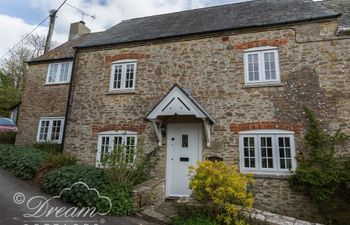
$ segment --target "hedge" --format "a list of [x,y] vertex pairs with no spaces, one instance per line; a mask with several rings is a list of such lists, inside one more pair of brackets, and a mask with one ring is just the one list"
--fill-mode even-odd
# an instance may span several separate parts
[[110,198],[112,204],[112,208],[110,212],[111,215],[126,215],[132,212],[132,187],[115,183],[110,183],[106,178],[104,170],[86,165],[74,165],[72,166],[64,166],[49,173],[43,182],[41,187],[44,192],[57,196],[59,195],[64,188],[72,187],[72,189],[62,194],[61,198],[63,201],[71,203],[80,207],[96,207],[99,212],[104,213],[109,210],[109,202],[99,198],[95,191],[88,190],[86,186],[80,184],[72,186],[75,182],[83,182],[87,184],[89,188],[94,188],[98,190],[99,194]]
[[36,172],[44,161],[49,155],[48,153],[36,149],[24,147],[19,148],[12,145],[0,144],[0,165],[4,168],[12,172],[16,176],[24,180],[32,180]]
[[[104,198],[100,198],[99,194],[103,196],[109,197],[112,203],[112,208],[108,214],[120,216],[126,215],[132,212],[133,208],[132,199],[132,187],[124,184],[113,182],[106,178],[105,170],[86,165],[68,165],[62,166],[48,173],[41,184],[41,189],[45,192],[52,195],[58,196],[64,188],[69,188],[77,182],[84,182],[90,188],[94,188],[100,192],[88,190],[83,184],[74,185],[72,189],[63,193],[60,198],[64,201],[71,203],[79,207],[96,207],[97,211],[104,213],[108,212],[110,208],[109,201]],[[10,171],[16,176],[24,180],[31,180],[47,161],[55,155],[49,153],[38,149],[25,147],[16,147],[12,145],[0,144],[0,165],[4,168]]]

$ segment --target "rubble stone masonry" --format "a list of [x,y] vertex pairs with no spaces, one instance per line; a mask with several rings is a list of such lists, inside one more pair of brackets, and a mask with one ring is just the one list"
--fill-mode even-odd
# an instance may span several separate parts
[[45,85],[48,67],[48,63],[40,63],[38,64],[33,64],[29,66],[29,72],[26,78],[22,96],[22,102],[20,107],[18,123],[18,131],[16,139],[16,145],[21,146],[34,144],[36,140],[39,121],[41,117],[64,117],[66,112],[66,107],[68,95],[69,84],[60,84],[52,85],[54,84]]
[[[79,50],[77,61],[72,106],[69,116],[65,145],[65,151],[76,155],[81,162],[95,165],[98,131],[126,129],[139,133],[138,144],[146,153],[158,148],[156,138],[150,123],[145,120],[146,116],[175,83],[192,91],[192,95],[214,119],[215,123],[212,127],[211,147],[203,150],[204,158],[212,156],[222,157],[226,162],[238,165],[239,156],[238,139],[238,132],[243,130],[275,128],[295,131],[296,146],[298,154],[303,151],[301,144],[306,125],[303,110],[304,105],[315,111],[325,128],[335,132],[339,128],[346,132],[350,132],[350,41],[347,36],[336,37],[337,21],[324,21],[265,29],[235,32],[158,41]],[[20,130],[17,145],[33,142],[40,115],[47,114],[61,116],[64,111],[67,92],[67,86],[43,86],[46,67],[42,65],[32,65],[30,76],[27,80],[20,115]],[[256,178],[255,193],[256,208],[305,219],[317,219],[317,211],[307,198],[290,190],[287,179],[273,176]],[[281,81],[280,85],[252,86],[244,85],[243,49],[260,46],[277,46],[279,51]],[[136,92],[124,93],[109,93],[110,70],[111,62],[121,59],[137,59]],[[154,173],[162,179],[165,175],[166,144],[164,139],[164,144],[158,151],[158,163]],[[349,150],[342,150],[340,154],[350,156]]]

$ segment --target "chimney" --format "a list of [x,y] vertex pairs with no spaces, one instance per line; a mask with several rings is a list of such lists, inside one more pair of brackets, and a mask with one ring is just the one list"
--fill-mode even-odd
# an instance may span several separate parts
[[70,28],[69,36],[68,40],[73,40],[79,38],[83,35],[91,32],[91,30],[85,26],[85,22],[83,21],[78,21],[80,22],[71,23]]

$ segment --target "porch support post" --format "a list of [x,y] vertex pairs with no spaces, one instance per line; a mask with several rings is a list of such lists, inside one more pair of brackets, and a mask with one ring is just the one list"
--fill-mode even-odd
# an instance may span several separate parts
[[154,131],[155,132],[159,148],[160,147],[162,146],[162,138],[160,124],[157,125],[156,120],[151,120],[151,121]]
[[206,141],[206,146],[209,147],[210,147],[210,142],[211,142],[210,138],[211,138],[210,128],[210,124],[208,120],[207,119],[203,119],[204,131],[205,131]]

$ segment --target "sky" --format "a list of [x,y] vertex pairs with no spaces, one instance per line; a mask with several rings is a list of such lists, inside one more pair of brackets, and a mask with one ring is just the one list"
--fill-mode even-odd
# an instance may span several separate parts
[[[126,19],[185,10],[210,6],[246,1],[248,0],[68,0],[66,4],[61,9],[57,15],[55,27],[53,36],[53,40],[59,43],[64,43],[68,38],[69,27],[71,23],[79,21],[83,19],[92,32],[102,31]],[[31,31],[47,16],[50,9],[56,9],[64,0],[0,0],[0,58],[27,34]],[[49,20],[46,20],[34,33],[43,35],[47,34]],[[81,13],[67,4],[78,8],[89,14],[94,15],[95,19],[87,16],[83,17]]]
[[[57,43],[62,43],[67,42],[70,24],[77,21],[84,20],[87,26],[94,32],[102,31],[107,29],[123,20],[133,18],[192,9],[218,5],[241,2],[250,0],[67,0],[67,4],[63,6],[57,15],[53,38]],[[49,10],[58,8],[64,0],[0,0],[0,61],[5,54],[27,34],[33,30],[42,20],[48,16]],[[34,33],[47,36],[49,19],[47,19]],[[94,19],[88,16],[82,17],[82,14],[70,6],[76,7],[96,17]]]

